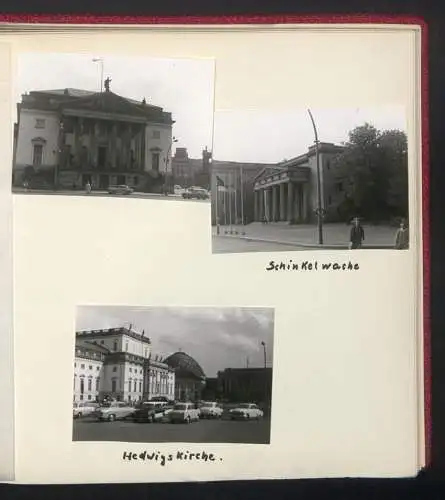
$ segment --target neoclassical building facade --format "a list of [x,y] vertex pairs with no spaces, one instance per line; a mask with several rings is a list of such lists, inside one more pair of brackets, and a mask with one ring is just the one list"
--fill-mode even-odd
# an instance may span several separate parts
[[150,339],[146,337],[144,332],[138,332],[131,328],[117,328],[94,330],[88,330],[76,332],[76,338],[74,368],[74,401],[96,401],[109,398],[132,403],[158,396],[173,399],[175,387],[175,372],[157,356],[152,356]]
[[[312,145],[305,154],[274,164],[262,164],[213,161],[212,166],[212,223],[226,225],[256,222],[277,222],[293,224],[310,223],[316,220],[316,211],[318,204],[316,148]],[[319,143],[319,153],[321,196],[321,206],[327,220],[336,217],[338,207],[344,199],[344,181],[336,170],[334,159],[344,150],[343,146],[327,143]]]
[[20,186],[25,182],[41,187],[73,188],[84,187],[87,181],[100,190],[114,184],[126,184],[138,190],[146,190],[156,184],[156,180],[171,171],[172,130],[173,120],[171,114],[143,99],[139,101],[123,97],[111,91],[108,81],[104,92],[94,92],[78,89],[35,90],[23,95],[21,101],[17,106],[17,122],[14,128],[13,186]]

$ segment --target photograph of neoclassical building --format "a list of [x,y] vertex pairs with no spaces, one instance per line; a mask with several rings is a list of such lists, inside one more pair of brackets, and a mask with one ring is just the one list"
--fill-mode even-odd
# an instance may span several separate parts
[[165,361],[169,367],[173,369],[175,373],[175,400],[182,401],[190,401],[197,402],[201,399],[201,395],[206,383],[206,377],[202,368],[196,360],[186,353],[181,351],[179,351],[167,357]]
[[[109,54],[105,57],[84,53],[56,53],[23,53],[18,57],[16,84],[14,88],[15,111],[13,136],[12,189],[16,194],[66,194],[108,196],[121,196],[133,194],[133,197],[159,199],[159,195],[171,195],[170,199],[194,199],[175,194],[172,170],[172,160],[177,146],[179,158],[186,143],[192,157],[203,155],[200,170],[204,170],[209,157],[206,145],[211,143],[213,124],[214,60],[166,59]],[[202,177],[201,172],[197,181],[209,185],[209,175]]]
[[164,178],[171,170],[172,126],[174,122],[170,113],[144,99],[137,101],[119,95],[111,91],[110,84],[107,80],[104,92],[95,92],[72,88],[32,91],[22,96],[22,100],[17,106],[18,121],[15,127],[14,143],[13,185],[22,187],[24,183],[31,187],[50,187],[70,189],[83,188],[87,182],[99,189],[106,189],[111,185],[127,185],[137,190],[146,191],[154,190],[164,182]]

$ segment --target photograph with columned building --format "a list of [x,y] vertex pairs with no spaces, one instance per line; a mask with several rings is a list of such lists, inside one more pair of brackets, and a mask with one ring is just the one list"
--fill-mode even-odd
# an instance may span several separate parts
[[[125,433],[131,432],[135,441],[153,440],[158,441],[171,440],[173,431],[177,441],[185,439],[182,430],[142,429],[137,424],[133,427],[131,416],[145,405],[158,404],[164,409],[184,405],[198,409],[205,406],[217,408],[218,422],[204,424],[209,428],[204,432],[196,431],[210,441],[269,442],[272,398],[274,310],[270,308],[240,307],[142,307],[120,306],[80,306],[77,310],[74,350],[73,389],[73,440],[124,440]],[[230,425],[232,411],[246,406],[259,413],[251,416],[253,421],[261,419],[261,425],[250,429],[253,433],[250,439]],[[127,414],[120,420],[118,412],[112,418],[122,422],[105,431],[105,438],[95,424],[94,412],[115,405]],[[93,411],[82,415],[90,406]],[[169,423],[165,417],[162,423]]]
[[[159,194],[175,194],[172,170],[172,156],[176,145],[186,142],[189,148],[199,153],[206,150],[212,138],[213,61],[178,61],[144,59],[135,63],[129,58],[95,58],[91,56],[49,54],[39,54],[43,67],[49,66],[54,58],[68,69],[65,73],[58,72],[54,78],[52,71],[44,77],[31,71],[28,58],[22,56],[18,80],[18,99],[14,129],[12,186],[15,193],[108,194],[149,196]],[[191,85],[181,86],[190,72],[201,79],[195,91]],[[197,176],[196,183],[204,190],[209,190],[209,174]],[[100,69],[99,84],[95,90],[96,70]],[[139,74],[126,74],[126,66],[131,73],[131,68],[136,67]],[[58,88],[48,86],[54,81],[66,85]],[[196,123],[189,109],[190,104],[194,104]],[[205,170],[205,153],[200,170]],[[155,73],[157,79],[150,78],[151,71]],[[75,82],[86,86],[73,87]],[[165,105],[158,104],[161,98]],[[176,89],[172,82],[178,82]]]
[[[214,155],[211,165],[211,221],[213,232],[213,253],[239,253],[253,251],[286,251],[312,249],[346,249],[350,248],[389,249],[409,249],[408,162],[408,149],[404,110],[395,106],[381,109],[295,110],[281,113],[274,122],[282,124],[272,143],[261,138],[268,130],[273,115],[266,113],[262,116],[252,110],[250,121],[241,113],[215,112],[215,122],[222,121],[223,125],[215,126]],[[228,158],[238,155],[246,160],[221,161],[222,154]],[[269,161],[275,157],[290,154],[281,161]],[[233,137],[249,138],[238,143]]]

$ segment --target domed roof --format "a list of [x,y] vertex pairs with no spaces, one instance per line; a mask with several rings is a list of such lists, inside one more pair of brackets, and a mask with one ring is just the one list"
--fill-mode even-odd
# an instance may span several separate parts
[[178,370],[179,374],[183,374],[183,376],[189,376],[197,378],[206,378],[203,370],[196,360],[187,354],[180,351],[172,354],[163,361],[171,367]]

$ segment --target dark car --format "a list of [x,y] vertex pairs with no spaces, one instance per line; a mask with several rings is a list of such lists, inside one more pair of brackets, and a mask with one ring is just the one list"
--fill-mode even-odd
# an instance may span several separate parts
[[209,199],[209,195],[208,191],[202,188],[194,187],[187,189],[182,195],[184,199],[197,199],[202,200]]
[[146,422],[151,423],[162,420],[162,418],[166,416],[172,408],[171,406],[164,403],[158,402],[146,402],[139,405],[133,415],[133,422]]

